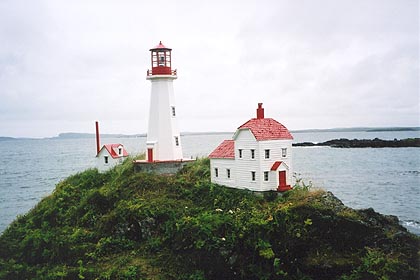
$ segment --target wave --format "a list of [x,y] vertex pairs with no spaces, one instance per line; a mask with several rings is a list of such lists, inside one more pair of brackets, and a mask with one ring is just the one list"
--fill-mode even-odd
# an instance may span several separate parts
[[405,220],[401,221],[401,224],[408,229],[409,229],[409,231],[417,235],[420,235],[420,222],[415,220]]
[[408,171],[402,172],[402,175],[418,175],[416,176],[420,175],[420,171],[415,170],[413,171]]

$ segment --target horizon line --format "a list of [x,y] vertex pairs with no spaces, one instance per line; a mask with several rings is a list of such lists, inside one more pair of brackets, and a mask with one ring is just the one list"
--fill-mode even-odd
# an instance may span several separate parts
[[[299,133],[324,132],[375,132],[398,131],[420,131],[420,126],[399,126],[377,127],[363,127],[346,127],[324,128],[317,128],[295,129],[291,129],[290,132],[295,133]],[[11,140],[16,139],[28,139],[45,139],[68,138],[72,138],[70,135],[74,135],[74,138],[87,137],[85,138],[95,137],[95,133],[85,132],[62,132],[55,136],[37,137],[28,137],[0,136],[0,138],[6,138]],[[234,131],[185,131],[180,133],[182,137],[182,135],[192,135],[215,134],[225,134],[234,133]],[[122,133],[104,133],[100,136],[109,138],[112,137],[143,137],[147,136],[147,133],[126,134]],[[65,137],[66,134],[71,137]]]

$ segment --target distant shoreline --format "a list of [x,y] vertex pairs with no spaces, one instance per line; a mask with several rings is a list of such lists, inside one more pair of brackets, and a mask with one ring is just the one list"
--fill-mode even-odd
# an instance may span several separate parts
[[311,129],[295,130],[291,130],[292,133],[303,133],[324,132],[391,132],[412,131],[420,131],[420,127],[355,127],[353,128],[342,128],[320,129]]
[[[420,131],[420,127],[355,127],[351,128],[342,128],[320,129],[313,129],[291,130],[292,133],[313,133],[336,132],[391,132],[414,131]],[[95,138],[95,133],[90,133],[67,132],[65,133],[61,133],[57,136],[53,137],[36,138],[26,137],[16,137],[0,136],[0,141],[27,140],[52,139],[70,139],[91,138]],[[101,138],[133,138],[146,137],[146,133],[139,134],[101,134]],[[197,135],[204,135],[227,134],[232,134],[235,132],[224,132],[220,131],[218,132],[182,132],[180,136]]]

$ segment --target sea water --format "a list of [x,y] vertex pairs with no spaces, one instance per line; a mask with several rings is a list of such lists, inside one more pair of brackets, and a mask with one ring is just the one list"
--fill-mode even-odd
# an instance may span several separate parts
[[[332,192],[348,206],[358,209],[371,207],[380,213],[398,216],[402,224],[414,233],[420,235],[420,148],[369,148],[347,149],[324,147],[294,147],[292,151],[293,155],[293,167],[297,177],[302,179],[307,183],[311,182],[315,186]],[[95,166],[96,147],[94,138],[83,138],[67,139],[58,138],[52,139],[0,141],[0,233],[19,215],[23,215],[32,208],[44,197],[52,193],[56,184],[70,175]],[[321,142],[337,138],[362,139],[400,139],[414,137],[420,137],[419,132],[323,132],[311,133],[294,133],[295,142]],[[232,133],[185,135],[181,138],[185,157],[192,158],[207,156],[222,140],[232,138]],[[145,136],[136,138],[104,138],[102,143],[122,143],[130,154],[138,154],[145,151]]]

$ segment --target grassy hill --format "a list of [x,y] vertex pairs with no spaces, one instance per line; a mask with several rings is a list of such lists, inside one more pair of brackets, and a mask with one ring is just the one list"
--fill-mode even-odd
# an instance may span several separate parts
[[16,219],[0,237],[0,279],[340,279],[344,280],[369,279],[417,279],[419,271],[419,238],[407,232],[394,216],[383,216],[370,209],[356,211],[345,206],[329,192],[311,189],[299,180],[294,190],[280,197],[273,193],[258,196],[248,191],[226,188],[209,182],[209,159],[203,159],[189,165],[176,175],[171,177],[135,172],[130,160],[102,175],[95,168],[72,176],[58,184],[53,194],[45,198],[27,214]]

